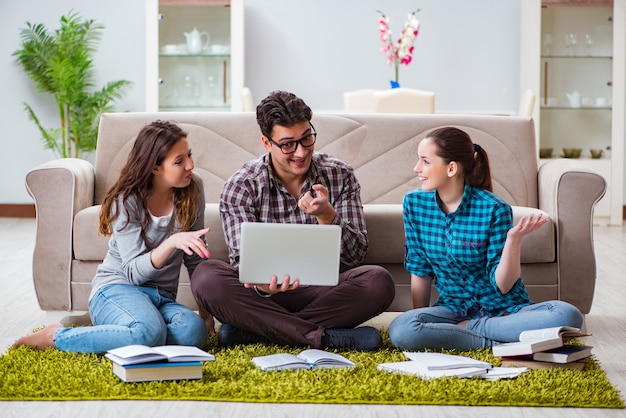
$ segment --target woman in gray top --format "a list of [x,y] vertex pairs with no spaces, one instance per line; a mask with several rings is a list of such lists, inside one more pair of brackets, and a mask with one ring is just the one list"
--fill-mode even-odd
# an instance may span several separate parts
[[19,339],[13,346],[27,345],[40,349],[55,346],[58,350],[73,352],[102,353],[114,348],[134,344],[154,346],[168,344],[205,346],[207,339],[207,329],[203,320],[194,312],[175,300],[182,262],[187,267],[190,276],[197,265],[209,256],[204,237],[210,228],[204,228],[204,194],[201,180],[192,173],[194,166],[186,132],[170,122],[154,121],[141,130],[117,181],[107,192],[103,200],[99,222],[99,232],[110,237],[108,253],[93,279],[89,305],[89,310],[93,326],[72,328],[63,327],[60,323],[52,324],[37,332]]

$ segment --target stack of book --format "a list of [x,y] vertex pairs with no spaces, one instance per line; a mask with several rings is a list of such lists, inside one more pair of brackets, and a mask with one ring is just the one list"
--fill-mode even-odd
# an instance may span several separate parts
[[111,360],[113,373],[126,382],[135,382],[163,380],[203,379],[202,362],[215,360],[214,356],[196,347],[172,345],[153,347],[142,345],[129,345],[108,351],[104,356]]
[[588,336],[589,334],[581,333],[580,329],[564,326],[524,331],[520,334],[519,342],[505,343],[493,346],[493,355],[501,358],[503,367],[526,367],[534,369],[556,368],[585,369],[585,359],[591,355],[592,346],[583,345],[570,345],[565,343],[572,338]]
[[443,377],[457,377],[464,378],[478,376],[482,378],[489,379],[512,378],[527,370],[523,367],[513,369],[509,368],[494,367],[490,363],[463,356],[432,352],[403,352],[409,361],[392,362],[379,364],[377,368],[379,370],[414,375],[424,379],[433,379]]

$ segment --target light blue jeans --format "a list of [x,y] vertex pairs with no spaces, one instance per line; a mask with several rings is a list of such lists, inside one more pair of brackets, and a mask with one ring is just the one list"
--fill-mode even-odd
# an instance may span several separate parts
[[[410,351],[452,349],[462,351],[493,346],[499,343],[518,341],[520,333],[525,330],[563,326],[582,327],[583,317],[579,310],[571,304],[561,301],[547,301],[526,306],[515,313],[502,316],[490,316],[480,308],[471,309],[463,313],[455,313],[445,306],[435,306],[411,310],[403,313],[393,320],[389,328],[389,336],[392,344],[401,350]],[[469,320],[466,327],[458,326],[458,322]]]
[[55,332],[53,339],[55,347],[61,351],[91,353],[103,353],[111,349],[127,345],[138,344],[153,346],[169,344],[195,346],[202,348],[206,346],[208,332],[205,323],[197,314],[187,307],[175,301],[168,292],[151,287],[117,284],[111,284],[100,289],[89,302],[89,310],[93,326],[70,328],[61,328]]

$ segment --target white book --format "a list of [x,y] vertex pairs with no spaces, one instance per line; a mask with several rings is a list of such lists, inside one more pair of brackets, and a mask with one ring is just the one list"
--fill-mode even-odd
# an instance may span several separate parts
[[578,336],[582,336],[587,334],[581,334],[579,328],[572,327],[566,326],[558,326],[560,327],[542,328],[543,329],[526,330],[520,333],[519,340],[522,341],[530,341],[548,339],[561,336],[569,335]]
[[494,345],[492,348],[493,355],[498,357],[507,356],[529,355],[538,352],[557,348],[563,346],[565,337],[584,336],[588,334],[581,334],[579,328],[563,326],[559,327],[555,327],[531,330],[520,332],[519,341]]
[[490,363],[474,359],[469,357],[433,352],[402,352],[410,361],[384,363],[377,366],[379,370],[416,375],[424,379],[429,379],[438,378],[446,376],[467,377],[480,376],[485,375],[490,368],[494,367]]
[[488,369],[486,374],[482,376],[484,379],[491,380],[496,380],[504,378],[515,378],[520,374],[525,372],[529,369],[526,367],[493,367],[492,369]]
[[254,357],[251,361],[263,371],[274,370],[316,369],[315,368],[323,369],[338,368],[353,368],[356,364],[341,355],[317,349],[308,349],[301,352],[297,355],[289,353],[283,353]]
[[422,367],[415,361],[403,361],[399,362],[382,363],[377,366],[378,370],[414,375],[426,380],[444,377],[459,377],[463,378],[483,375],[487,373],[487,369],[483,367],[462,367],[446,369],[429,370]]
[[209,361],[214,361],[215,357],[211,354],[204,351],[194,346],[169,345],[163,346],[151,347],[143,345],[129,345],[107,351],[105,356],[117,364],[124,365],[138,364],[157,361],[178,362]]
[[489,380],[496,380],[506,378],[514,378],[523,372],[528,371],[526,367],[511,368],[497,367],[488,368],[476,367],[465,367],[448,369],[426,370],[420,367],[414,361],[401,361],[403,362],[382,363],[377,368],[378,370],[408,374],[417,376],[423,379],[434,379],[442,377],[452,377],[467,378],[477,376]]
[[426,370],[437,370],[468,367],[475,367],[489,369],[493,367],[490,363],[478,360],[465,356],[453,355],[434,352],[403,352],[404,355],[410,360],[414,362],[422,368]]

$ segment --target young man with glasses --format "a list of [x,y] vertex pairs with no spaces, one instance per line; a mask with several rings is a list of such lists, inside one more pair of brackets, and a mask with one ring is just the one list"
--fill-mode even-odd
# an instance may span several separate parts
[[[381,267],[372,265],[360,265],[366,255],[368,243],[359,185],[352,168],[344,162],[325,154],[313,152],[317,134],[311,122],[312,112],[303,100],[291,93],[276,90],[257,106],[257,120],[266,154],[246,164],[225,183],[220,200],[220,210],[225,237],[229,248],[230,264],[217,260],[207,260],[197,267],[191,280],[191,287],[202,314],[212,330],[213,315],[222,323],[218,336],[219,343],[226,346],[260,342],[333,349],[370,351],[380,348],[381,338],[379,331],[371,327],[358,325],[385,311],[394,299],[394,286],[391,274]],[[342,229],[341,254],[342,269],[337,286],[303,286],[287,277],[279,284],[276,276],[268,279],[267,284],[240,284],[238,275],[240,230],[242,222],[262,222],[340,225]]]

